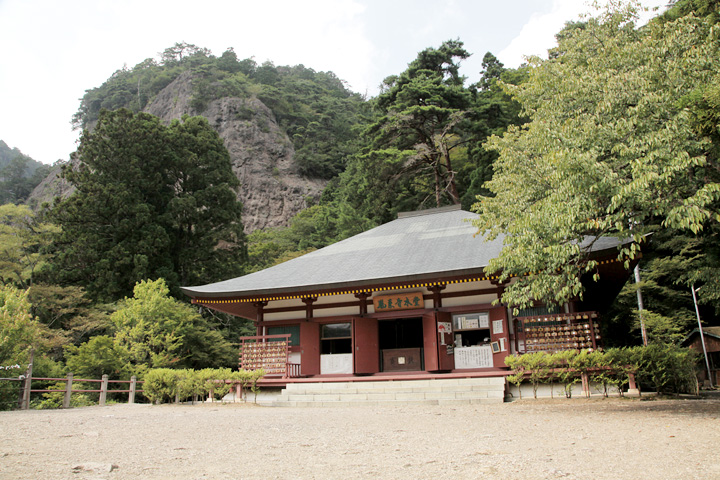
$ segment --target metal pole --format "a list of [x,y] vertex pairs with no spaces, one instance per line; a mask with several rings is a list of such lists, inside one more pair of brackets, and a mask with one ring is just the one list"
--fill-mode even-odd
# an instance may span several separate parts
[[708,380],[712,386],[712,378],[711,371],[706,348],[703,330],[702,327],[701,322],[698,305],[696,297],[696,291],[692,283],[691,288],[692,293],[698,324],[699,332],[705,360],[708,376]]
[[638,286],[636,289],[638,307],[640,323],[641,327],[641,333],[643,341],[643,345],[646,346],[648,345],[647,335],[644,322],[643,316],[643,312],[644,308],[642,295],[640,287],[639,288],[640,279],[639,262],[634,268],[634,272],[635,282]]

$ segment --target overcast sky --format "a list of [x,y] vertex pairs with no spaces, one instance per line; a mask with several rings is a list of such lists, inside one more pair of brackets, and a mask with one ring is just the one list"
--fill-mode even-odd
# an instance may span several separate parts
[[[332,71],[354,91],[374,97],[383,78],[403,71],[421,49],[438,46],[447,39],[460,39],[473,57],[463,62],[461,71],[472,83],[478,79],[483,55],[490,50],[508,67],[518,67],[527,55],[546,57],[547,49],[555,45],[554,35],[568,21],[591,9],[584,0],[252,0],[208,0],[204,2],[177,0],[0,0],[0,140],[45,164],[67,159],[76,146],[78,131],[72,131],[70,121],[85,90],[100,86],[113,72],[125,66],[131,67],[180,41],[208,48],[217,56],[232,46],[240,59],[254,57],[259,64],[268,59],[276,65],[302,64],[317,71]],[[643,0],[646,6],[664,5],[669,0]]]

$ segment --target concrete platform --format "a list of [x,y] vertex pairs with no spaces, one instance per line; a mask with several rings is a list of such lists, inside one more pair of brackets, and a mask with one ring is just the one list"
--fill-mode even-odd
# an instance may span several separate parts
[[494,377],[428,379],[385,381],[314,383],[293,383],[286,386],[270,405],[275,406],[318,406],[322,407],[365,404],[369,405],[408,404],[449,405],[484,403],[502,403],[505,397],[506,387],[505,376]]

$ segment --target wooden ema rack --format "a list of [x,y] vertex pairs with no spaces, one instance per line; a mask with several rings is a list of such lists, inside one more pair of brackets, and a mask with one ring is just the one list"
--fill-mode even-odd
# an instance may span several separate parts
[[553,352],[569,350],[591,350],[602,349],[598,314],[594,312],[580,312],[565,314],[552,314],[539,316],[521,317],[516,318],[517,333],[524,339],[524,352],[529,353],[542,351],[547,352]]
[[276,335],[241,337],[240,353],[239,358],[239,365],[241,369],[253,371],[255,370],[264,369],[267,376],[286,376],[288,372],[288,362],[289,356],[290,334],[280,334]]

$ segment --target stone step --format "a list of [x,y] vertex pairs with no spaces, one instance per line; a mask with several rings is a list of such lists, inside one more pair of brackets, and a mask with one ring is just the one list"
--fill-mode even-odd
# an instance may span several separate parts
[[332,401],[322,402],[318,401],[306,402],[299,402],[295,401],[289,402],[275,402],[270,406],[283,407],[346,407],[355,405],[372,406],[395,406],[400,405],[404,406],[411,405],[433,405],[448,406],[459,405],[482,404],[492,404],[501,403],[503,400],[493,399],[452,399],[448,400],[425,400],[403,401],[398,400],[374,401],[370,401],[359,403],[355,403],[339,401]]
[[428,391],[462,391],[470,389],[477,390],[484,390],[500,388],[505,386],[505,377],[488,377],[486,378],[450,379],[387,381],[353,382],[293,383],[286,386],[287,392],[300,393],[359,393],[366,392],[370,393],[379,391],[384,392],[390,391],[403,392]]
[[409,404],[442,405],[477,403],[500,403],[504,401],[505,391],[505,377],[485,377],[480,378],[387,381],[307,383],[289,384],[273,402],[273,406],[327,406],[368,404],[372,405],[391,404]]
[[283,394],[288,395],[354,395],[365,394],[406,393],[410,394],[419,393],[445,393],[466,392],[470,391],[475,392],[504,391],[504,385],[470,385],[466,386],[458,385],[438,385],[429,387],[413,387],[379,386],[371,388],[318,388],[311,386],[301,389],[289,389],[284,391]]
[[427,400],[475,398],[504,398],[504,391],[499,391],[476,391],[454,392],[420,392],[404,393],[400,392],[380,393],[326,394],[296,394],[280,395],[278,400],[297,401],[345,401],[352,402],[356,401],[395,400],[405,401],[416,400]]

